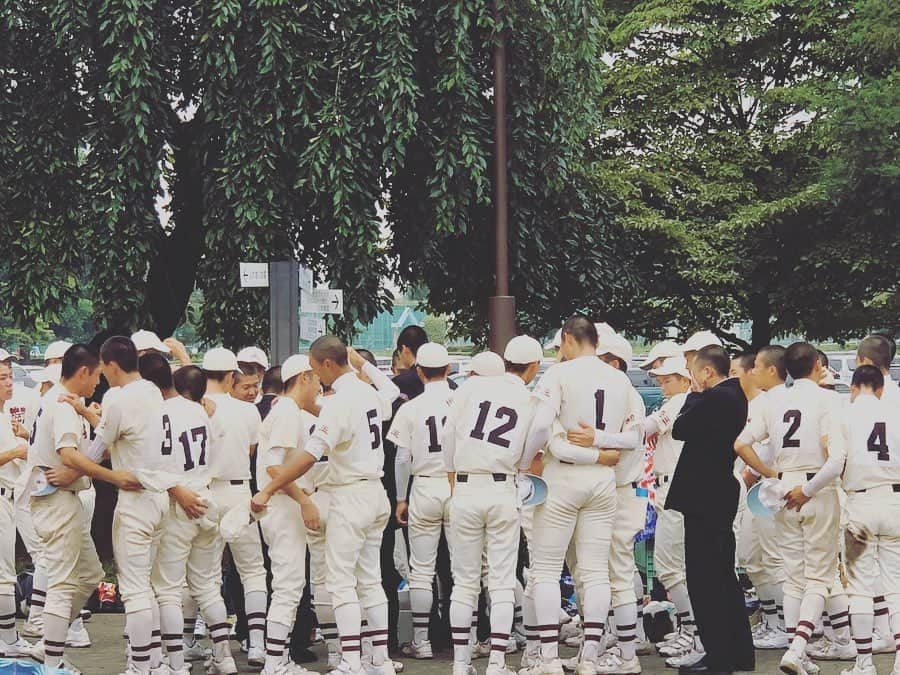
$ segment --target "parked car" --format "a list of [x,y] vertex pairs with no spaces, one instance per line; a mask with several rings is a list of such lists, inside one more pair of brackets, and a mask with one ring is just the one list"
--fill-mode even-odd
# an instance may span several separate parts
[[33,388],[36,386],[36,382],[31,378],[29,370],[22,366],[14,362],[13,361],[12,366],[14,385],[17,386],[24,386],[29,388]]

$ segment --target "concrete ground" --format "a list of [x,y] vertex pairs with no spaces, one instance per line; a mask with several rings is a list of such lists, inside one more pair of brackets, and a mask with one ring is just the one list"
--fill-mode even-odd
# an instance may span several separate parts
[[[118,674],[124,670],[123,641],[122,637],[124,614],[101,614],[95,616],[87,625],[93,644],[92,648],[67,650],[68,658],[87,675]],[[404,675],[450,675],[450,654],[438,654],[432,661],[415,661],[411,659],[403,659],[405,666]],[[771,675],[779,673],[778,664],[782,652],[768,652],[758,651],[756,672]],[[657,657],[642,657],[643,674],[652,675],[673,675],[676,671],[666,668],[663,660]],[[821,675],[838,675],[845,668],[849,668],[851,664],[820,662]],[[893,663],[893,655],[878,655],[875,660],[878,672],[884,675],[890,673]],[[312,671],[325,672],[324,646],[315,646],[314,651],[322,657],[319,662],[305,665]],[[251,672],[237,642],[231,642],[241,672]],[[487,662],[483,659],[475,661],[476,670],[483,672]],[[509,657],[509,667],[518,667],[519,655]],[[194,664],[193,672],[197,675],[203,674],[202,664]],[[574,656],[574,650],[564,649],[564,656]]]

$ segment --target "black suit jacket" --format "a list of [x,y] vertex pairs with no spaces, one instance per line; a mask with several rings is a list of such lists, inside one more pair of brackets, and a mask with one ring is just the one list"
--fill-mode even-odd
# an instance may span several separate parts
[[715,523],[730,526],[736,514],[739,486],[734,476],[734,442],[747,423],[748,403],[738,379],[725,380],[707,391],[690,393],[673,426],[672,437],[685,442],[669,490],[665,507],[688,515],[704,517]]

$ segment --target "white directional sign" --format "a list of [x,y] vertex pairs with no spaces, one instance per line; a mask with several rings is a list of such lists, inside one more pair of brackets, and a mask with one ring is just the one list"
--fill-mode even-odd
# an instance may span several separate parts
[[269,283],[268,274],[268,263],[246,263],[239,263],[241,287],[268,287]]
[[343,315],[343,291],[338,289],[324,289],[320,288],[309,291],[305,290],[301,290],[301,312],[313,314],[330,314]]
[[310,316],[300,316],[300,338],[303,340],[313,341],[324,335],[326,331],[325,320],[318,317],[310,315]]
[[306,290],[313,290],[313,274],[312,269],[304,267],[301,265],[299,269],[299,288]]

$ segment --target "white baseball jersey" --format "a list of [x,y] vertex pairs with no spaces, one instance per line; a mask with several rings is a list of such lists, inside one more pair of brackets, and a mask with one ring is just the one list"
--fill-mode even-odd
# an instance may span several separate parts
[[31,432],[35,417],[41,405],[41,396],[38,388],[30,388],[17,384],[15,384],[12,398],[8,401],[4,403],[3,410],[11,419],[18,422]]
[[847,492],[867,489],[883,485],[900,484],[900,405],[866,394],[860,394],[850,406],[840,414],[840,427],[847,453],[847,460],[843,478],[843,486]]
[[214,415],[215,423],[221,425],[223,434],[218,445],[214,442],[212,466],[214,478],[225,480],[248,480],[250,476],[250,447],[258,444],[261,419],[258,409],[253,404],[238,400],[228,394],[215,393],[206,395],[217,405]]
[[675,471],[684,443],[673,438],[671,433],[673,424],[685,402],[687,397],[687,393],[679,393],[666,400],[660,408],[649,416],[655,421],[658,431],[658,438],[653,457],[653,467],[655,475],[662,475],[671,474]]
[[445,452],[445,470],[460,473],[492,473],[515,474],[524,449],[524,445],[534,412],[534,400],[521,378],[513,374],[508,373],[502,376],[483,378],[477,387],[469,387],[464,391],[455,393],[444,430],[444,439],[451,438],[452,452]]
[[824,465],[830,450],[822,445],[822,437],[829,437],[829,447],[834,442],[836,448],[839,440],[831,433],[840,400],[833,392],[823,389],[809,379],[796,380],[791,388],[780,385],[768,391],[765,397],[756,397],[763,402],[759,405],[759,415],[755,412],[750,422],[738,438],[749,445],[768,439],[777,472],[816,472]]
[[409,449],[411,456],[411,476],[440,476],[445,474],[446,470],[442,451],[441,438],[454,395],[446,381],[426,383],[423,393],[399,408],[388,433],[388,438],[399,448]]
[[[316,418],[306,411],[301,409],[291,397],[281,396],[274,402],[269,414],[261,425],[257,461],[257,478],[259,489],[263,488],[271,482],[271,477],[267,472],[268,467],[282,465],[289,462],[298,454],[305,451],[310,437],[315,428]],[[319,463],[294,482],[308,493],[313,492],[316,486],[315,479]]]
[[210,450],[215,443],[214,438],[216,431],[221,435],[221,428],[213,424],[203,406],[182,396],[177,396],[164,400],[162,409],[163,437],[162,451],[164,470],[177,478],[177,483],[193,490],[200,490],[208,487],[212,474]]
[[[595,356],[589,355],[553,365],[547,371],[533,393],[537,399],[548,404],[556,411],[558,422],[565,431],[577,431],[581,429],[580,422],[596,429],[616,433],[642,427],[645,411],[644,402],[626,374],[604,362]],[[615,468],[616,483],[620,485],[639,480],[643,471],[644,455],[643,450],[623,449],[620,459]]]
[[327,485],[347,485],[361,480],[378,479],[383,475],[384,455],[382,433],[382,423],[392,416],[392,404],[373,387],[362,381],[351,371],[338,378],[332,386],[335,393],[325,398],[308,450],[318,460],[328,454]]
[[97,435],[108,448],[111,463],[114,470],[125,470],[134,473],[147,490],[162,491],[172,486],[171,478],[161,479],[164,464],[161,450],[165,444],[163,421],[163,399],[159,388],[148,380],[138,379],[123,386],[109,390],[103,399],[101,420],[96,431]]
[[900,387],[897,382],[892,379],[890,373],[884,374],[884,387],[881,399],[889,402],[896,406],[900,406]]
[[[29,466],[44,466],[50,468],[56,468],[64,466],[58,451],[65,447],[73,447],[82,452],[86,452],[90,444],[89,438],[90,428],[86,420],[79,415],[71,405],[58,400],[61,395],[69,392],[60,383],[49,389],[43,398],[41,407],[36,416],[29,452]],[[90,480],[83,477],[65,489],[76,491],[90,486]]]
[[[15,436],[12,430],[12,420],[4,413],[0,412],[0,453],[7,452],[25,444],[25,441]],[[15,459],[0,466],[0,487],[8,489],[13,489],[15,483],[19,476],[22,460]]]

